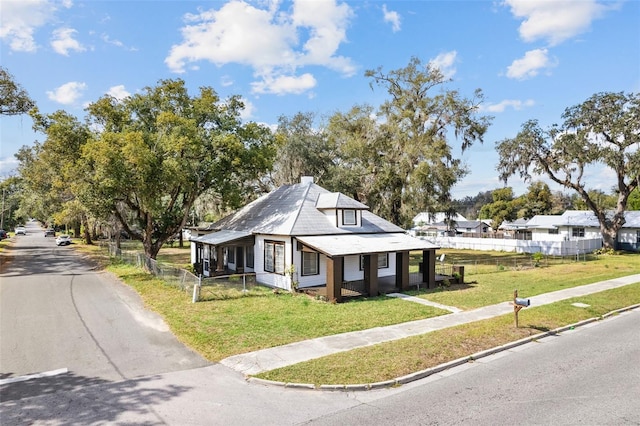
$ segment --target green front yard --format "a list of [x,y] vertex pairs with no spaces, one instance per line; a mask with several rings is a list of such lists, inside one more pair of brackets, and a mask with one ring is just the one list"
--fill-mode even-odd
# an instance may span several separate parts
[[[147,306],[163,316],[173,332],[179,339],[211,361],[216,362],[229,356],[317,337],[388,325],[446,314],[441,310],[385,296],[355,300],[340,304],[324,303],[303,294],[294,294],[256,287],[244,295],[235,290],[213,300],[192,303],[189,295],[136,268],[119,263],[106,268],[138,291]],[[365,383],[386,380],[504,343],[640,302],[640,283],[579,299],[592,307],[588,309],[577,309],[567,301],[545,306],[527,308],[520,313],[520,328],[516,329],[511,315],[386,344],[369,347],[266,373],[260,376],[274,380],[316,383]],[[640,254],[601,255],[597,260],[570,263],[520,270],[511,270],[467,276],[465,284],[419,292],[417,296],[465,310],[511,300],[515,288],[523,298],[539,294],[640,272]],[[182,264],[180,254],[188,256],[188,250],[174,248],[161,251],[159,258]],[[470,255],[474,252],[461,251]]]

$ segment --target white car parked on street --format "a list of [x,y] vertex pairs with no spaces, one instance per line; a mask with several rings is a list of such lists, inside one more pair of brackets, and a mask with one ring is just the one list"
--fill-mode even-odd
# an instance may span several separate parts
[[15,235],[26,235],[26,228],[23,226],[16,226],[15,229]]
[[57,246],[66,245],[70,245],[71,243],[71,237],[68,235],[61,235],[56,238],[56,244]]

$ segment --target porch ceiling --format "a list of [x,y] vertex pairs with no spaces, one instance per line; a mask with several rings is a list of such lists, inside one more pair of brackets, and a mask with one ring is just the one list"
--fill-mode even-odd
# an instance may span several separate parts
[[405,251],[437,249],[439,247],[426,241],[401,233],[389,233],[387,234],[358,234],[336,235],[314,236],[302,236],[296,237],[298,241],[306,246],[330,257],[339,256]]
[[191,241],[200,242],[207,244],[214,245],[218,245],[222,244],[227,243],[251,236],[253,233],[249,232],[226,230],[221,230],[219,231],[204,235],[191,239]]

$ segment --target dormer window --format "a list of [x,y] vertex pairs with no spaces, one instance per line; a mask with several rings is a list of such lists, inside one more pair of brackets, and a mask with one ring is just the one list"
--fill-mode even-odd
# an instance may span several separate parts
[[342,211],[343,215],[343,225],[357,225],[357,219],[356,210],[350,209],[346,209]]

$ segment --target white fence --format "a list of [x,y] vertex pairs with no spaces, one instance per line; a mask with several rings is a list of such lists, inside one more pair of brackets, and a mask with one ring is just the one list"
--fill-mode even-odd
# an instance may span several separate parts
[[485,251],[499,251],[523,253],[533,253],[540,252],[546,255],[557,256],[570,256],[579,255],[592,252],[602,247],[602,238],[597,238],[591,239],[585,238],[557,241],[537,241],[527,240],[505,239],[461,237],[440,237],[432,238],[420,237],[442,248],[459,249],[465,249]]

